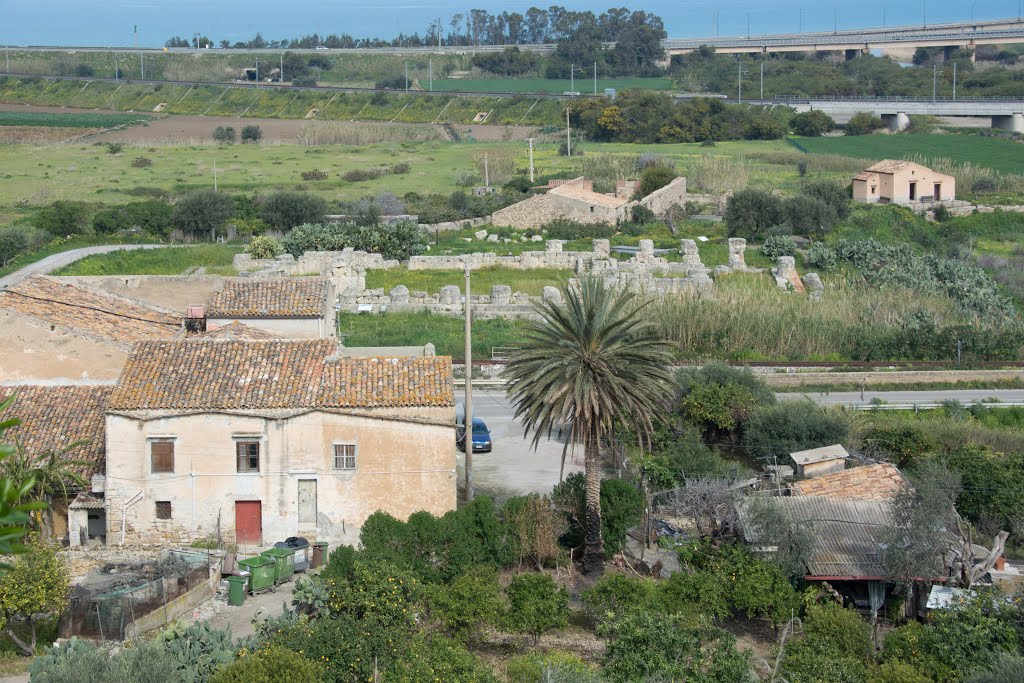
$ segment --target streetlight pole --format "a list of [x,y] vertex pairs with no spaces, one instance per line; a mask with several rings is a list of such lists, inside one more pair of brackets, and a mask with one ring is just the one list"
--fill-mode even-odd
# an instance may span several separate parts
[[747,39],[750,40],[751,36],[750,25],[750,10],[746,11],[747,25]]
[[955,102],[956,99],[957,72],[957,64],[955,60],[953,62],[953,78],[952,93],[952,97]]
[[465,319],[465,387],[464,410],[464,428],[463,445],[465,453],[465,499],[467,503],[473,500],[472,472],[473,450],[472,373],[472,343],[471,302],[471,289],[469,261],[467,256],[464,266],[465,288],[465,303],[464,307]]
[[279,68],[280,72],[279,77],[282,84],[285,82],[285,73],[283,67],[283,53],[279,56],[280,60],[280,64]]
[[927,0],[922,0],[922,9],[923,27],[927,28]]
[[838,33],[837,9],[838,8],[834,8],[834,34]]
[[409,87],[408,64],[408,61],[405,61],[405,91],[408,95]]
[[764,61],[762,60],[760,64],[760,98],[763,102],[764,98]]
[[594,95],[596,96],[598,92],[597,83],[597,63],[595,60],[594,65]]
[[802,20],[803,8],[799,8],[799,12],[798,33],[802,33]]
[[571,140],[570,117],[570,110],[568,106],[566,109],[567,141],[567,152],[566,156],[571,158]]
[[933,64],[933,103],[935,103],[937,96],[937,64]]
[[574,63],[571,63],[570,70],[571,82],[570,93],[575,93],[574,82],[574,78],[575,68]]
[[529,148],[529,163],[530,181],[531,183],[535,182],[534,169],[534,149],[533,145],[534,141],[534,138],[528,138]]
[[973,0],[970,7],[970,15],[971,21],[973,24],[974,18],[974,10],[976,2],[976,0]]

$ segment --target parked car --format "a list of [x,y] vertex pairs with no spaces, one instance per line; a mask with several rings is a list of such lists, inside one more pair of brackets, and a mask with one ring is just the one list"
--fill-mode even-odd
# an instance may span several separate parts
[[[492,439],[488,428],[485,422],[480,418],[473,418],[472,448],[474,453],[481,452],[491,452],[492,448]],[[461,424],[457,426],[456,437],[456,446],[460,451],[465,452],[465,427]]]

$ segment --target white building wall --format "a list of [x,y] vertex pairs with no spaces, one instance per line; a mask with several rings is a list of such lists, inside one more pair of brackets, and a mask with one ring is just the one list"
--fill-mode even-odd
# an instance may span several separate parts
[[251,327],[267,331],[287,339],[310,339],[323,338],[334,335],[334,331],[330,323],[321,318],[247,318],[243,319],[235,318],[219,318],[207,317],[207,329],[211,330],[228,325],[236,321]]

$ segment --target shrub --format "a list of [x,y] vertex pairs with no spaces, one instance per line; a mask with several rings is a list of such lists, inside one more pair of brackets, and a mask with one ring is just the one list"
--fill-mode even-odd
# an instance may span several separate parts
[[797,135],[808,137],[816,137],[832,130],[835,126],[835,121],[829,116],[823,112],[816,110],[805,112],[795,115],[790,121],[790,126],[793,132]]
[[312,683],[323,681],[323,672],[319,666],[297,652],[280,646],[270,645],[251,652],[243,650],[237,660],[219,670],[207,680],[211,683],[276,683],[286,681],[300,681]]
[[641,174],[640,181],[632,199],[639,200],[664,187],[671,183],[677,176],[675,170],[667,165],[663,164],[648,165]]
[[247,253],[255,259],[267,259],[274,258],[282,254],[284,250],[280,242],[275,238],[268,236],[257,236],[252,239],[247,248]]
[[[38,540],[29,543],[27,551],[17,556],[0,583],[0,623],[13,643],[27,656],[33,656],[35,652],[38,620],[61,614],[65,607],[70,593],[70,581],[67,567],[55,548]],[[15,621],[21,622],[28,628],[30,636],[27,642],[17,635],[13,627]]]
[[850,198],[847,188],[835,183],[827,181],[815,181],[806,183],[800,188],[800,194],[809,197],[822,201],[833,209],[837,217],[842,220],[850,216]]
[[295,192],[277,192],[268,197],[261,207],[261,217],[270,227],[285,231],[304,224],[317,224],[322,222],[327,212],[327,205],[325,200],[318,196],[309,193]]
[[782,458],[791,452],[844,442],[848,434],[848,422],[842,414],[822,408],[808,400],[789,400],[755,411],[747,422],[742,438],[744,445],[752,456],[764,459]]
[[497,574],[493,567],[477,566],[458,576],[449,585],[438,585],[430,587],[428,591],[428,603],[431,617],[435,619],[445,628],[449,635],[464,642],[469,639],[475,639],[482,627],[494,623],[503,609],[502,593]]
[[390,169],[390,173],[398,175],[407,174],[411,172],[411,164],[403,162],[393,165]]
[[864,135],[869,134],[883,127],[883,121],[877,116],[868,112],[856,112],[845,126],[845,131],[847,135]]
[[833,602],[822,605],[812,604],[807,607],[804,619],[804,637],[788,645],[782,660],[782,670],[787,679],[795,683],[809,683],[825,680],[847,683],[858,683],[865,679],[866,663],[871,651],[871,629],[855,611],[846,609]]
[[830,270],[834,268],[837,262],[837,256],[835,250],[828,247],[820,243],[813,244],[808,252],[808,262],[813,266],[821,270]]
[[236,133],[234,128],[230,126],[217,126],[212,135],[213,139],[219,144],[233,144],[236,139]]
[[113,142],[108,142],[103,145],[106,147],[108,154],[114,155],[118,154],[123,151],[124,145],[123,143]]
[[[420,683],[426,681],[433,681],[449,683],[497,683],[494,675],[489,666],[459,643],[443,637],[417,634],[399,655],[389,671],[386,680],[398,683]],[[373,680],[373,678],[359,679],[354,680]]]
[[66,200],[57,200],[50,205],[39,210],[33,218],[33,223],[35,227],[57,237],[78,234],[92,234],[90,219],[93,209],[92,205],[85,202]]
[[297,257],[306,251],[324,251],[341,250],[348,247],[358,250],[381,254],[388,259],[407,260],[410,256],[422,253],[426,246],[426,236],[416,223],[402,222],[388,227],[375,225],[363,226],[352,224],[334,224],[330,225],[308,224],[301,225],[291,230],[282,241],[283,249]]
[[21,253],[36,248],[48,239],[44,233],[26,225],[7,225],[0,228],[0,265],[6,266],[12,259]]
[[592,587],[583,591],[580,598],[589,616],[594,622],[599,624],[605,621],[615,621],[631,613],[660,610],[663,604],[661,597],[659,584],[650,579],[616,574],[612,574],[602,578]]
[[837,214],[831,205],[817,198],[805,195],[800,195],[784,202],[783,207],[786,221],[793,233],[801,235],[822,235],[833,228],[838,220]]
[[343,179],[348,182],[357,182],[376,179],[383,175],[381,169],[375,168],[370,168],[366,169],[353,169],[343,174]]
[[75,67],[74,74],[75,76],[81,78],[90,78],[94,76],[94,68],[87,64],[79,64]]
[[103,234],[108,234],[123,230],[138,229],[157,235],[166,236],[171,229],[174,211],[172,206],[162,201],[154,200],[140,201],[103,209],[94,214],[92,218],[92,226],[96,233]]
[[560,555],[559,539],[566,530],[565,518],[554,508],[549,498],[533,495],[509,498],[502,509],[502,517],[514,542],[514,553],[520,564],[527,562],[533,564],[539,569],[553,563]]
[[951,219],[952,215],[944,204],[939,204],[933,211],[933,216],[936,221],[941,223],[949,221]]
[[506,590],[510,607],[506,620],[508,627],[515,632],[526,633],[533,637],[534,643],[539,643],[540,635],[551,629],[565,627],[569,622],[568,592],[563,588],[558,587],[551,576],[547,574],[515,574]]
[[764,235],[773,227],[782,223],[785,219],[783,202],[772,194],[761,190],[748,189],[738,191],[728,199],[724,218],[730,236],[738,236],[753,240]]
[[175,206],[172,218],[173,226],[194,237],[204,237],[208,235],[212,242],[215,238],[217,232],[234,213],[234,203],[230,196],[209,190],[199,190],[186,195],[179,200]]
[[986,193],[995,192],[998,188],[997,183],[994,178],[982,177],[974,181],[971,186],[971,191],[975,193]]
[[[643,495],[636,487],[620,479],[603,479],[601,483],[601,501],[602,535],[606,555],[610,557],[622,550],[627,530],[639,523],[644,507]],[[583,544],[585,532],[585,476],[578,472],[570,475],[552,489],[552,499],[557,507],[566,515],[569,525],[569,530],[565,536],[565,541],[573,547],[579,547]]]
[[241,131],[241,141],[244,143],[255,143],[262,139],[263,135],[262,128],[258,125],[249,124],[243,127]]
[[314,169],[309,171],[305,171],[301,173],[301,177],[307,181],[313,181],[324,180],[328,178],[328,174],[318,169]]
[[602,680],[596,666],[588,663],[574,653],[552,651],[545,653],[528,653],[510,658],[505,664],[505,676],[508,683],[536,683],[540,681],[555,683],[598,683]]
[[790,236],[775,235],[766,238],[762,250],[763,255],[768,258],[774,260],[781,256],[794,256],[796,252],[796,244]]
[[652,222],[657,218],[655,214],[651,209],[639,204],[635,204],[631,210],[631,222],[642,225]]
[[132,167],[137,168],[144,168],[152,166],[152,160],[147,157],[140,156],[134,159],[131,163]]

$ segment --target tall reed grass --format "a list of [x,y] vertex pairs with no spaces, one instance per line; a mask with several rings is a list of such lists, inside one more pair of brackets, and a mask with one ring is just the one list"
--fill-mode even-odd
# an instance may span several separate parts
[[927,166],[938,172],[955,177],[957,182],[957,187],[961,192],[971,191],[975,188],[986,185],[1000,192],[1024,193],[1024,176],[1013,174],[1000,173],[990,168],[973,164],[969,161],[959,162],[947,157],[930,157],[917,153],[906,156],[907,160]]
[[748,183],[750,178],[749,164],[731,157],[708,154],[703,154],[697,160],[693,166],[691,174],[693,188],[708,194],[720,196],[730,191],[734,192],[744,189]]
[[370,123],[323,121],[312,121],[303,125],[297,137],[300,144],[311,146],[336,144],[353,145],[365,145],[386,142],[420,142],[444,140],[444,135],[438,127],[431,125]]

